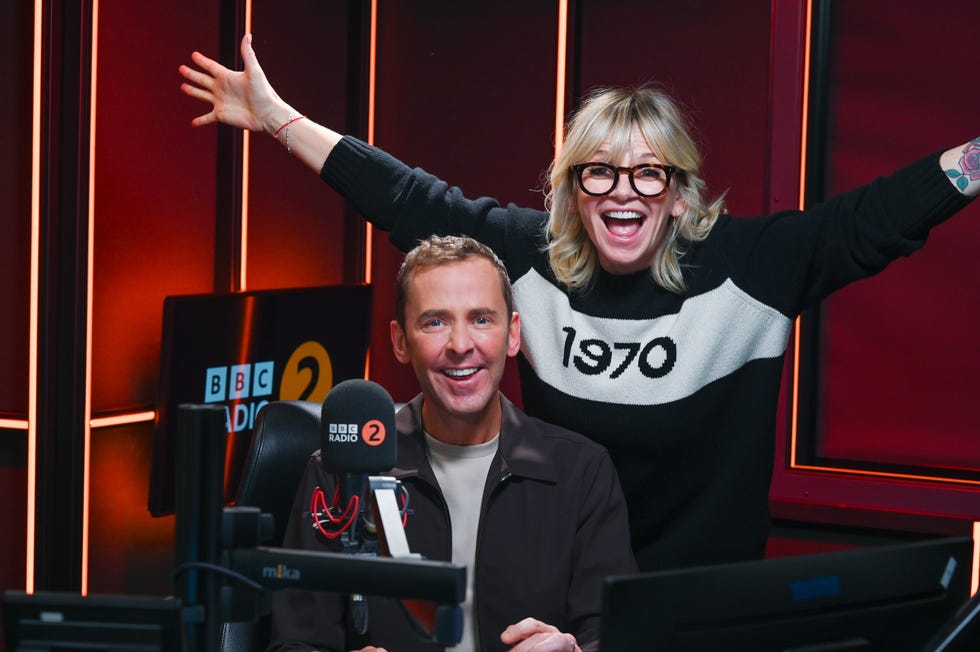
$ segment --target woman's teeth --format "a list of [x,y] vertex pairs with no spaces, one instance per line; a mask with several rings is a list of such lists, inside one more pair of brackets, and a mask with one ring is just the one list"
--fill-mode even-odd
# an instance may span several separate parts
[[608,231],[615,236],[624,237],[628,237],[633,235],[638,232],[643,223],[643,214],[633,211],[614,211],[603,214],[604,222]]
[[634,211],[613,211],[611,212],[605,213],[605,216],[610,218],[619,220],[638,219],[642,219],[642,214]]

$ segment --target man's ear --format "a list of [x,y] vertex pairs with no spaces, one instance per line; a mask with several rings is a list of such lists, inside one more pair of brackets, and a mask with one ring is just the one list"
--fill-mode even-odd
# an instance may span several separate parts
[[401,364],[407,364],[410,360],[408,350],[406,337],[404,331],[395,319],[390,322],[390,335],[393,351],[396,358]]
[[521,339],[521,335],[520,318],[519,313],[515,311],[511,314],[511,318],[508,329],[508,341],[507,356],[512,357],[516,356],[520,349]]

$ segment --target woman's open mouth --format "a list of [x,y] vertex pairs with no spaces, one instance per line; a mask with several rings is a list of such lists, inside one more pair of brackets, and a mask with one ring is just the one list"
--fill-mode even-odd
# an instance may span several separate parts
[[645,219],[644,215],[635,211],[612,211],[602,214],[602,218],[608,232],[614,236],[625,239],[634,236],[641,228]]

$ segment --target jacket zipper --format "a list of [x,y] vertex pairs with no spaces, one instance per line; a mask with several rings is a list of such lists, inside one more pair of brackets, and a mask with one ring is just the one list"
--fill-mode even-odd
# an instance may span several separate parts
[[[511,472],[504,471],[497,479],[493,487],[491,487],[481,508],[481,512],[478,524],[477,537],[477,542],[475,554],[475,565],[479,565],[482,538],[481,533],[483,528],[487,505],[501,486],[511,477]],[[479,652],[483,652],[486,648],[482,638],[479,615],[479,598],[477,593],[474,589],[473,596],[473,614],[474,638],[479,644]],[[477,574],[477,569],[473,568],[473,580],[475,585]]]

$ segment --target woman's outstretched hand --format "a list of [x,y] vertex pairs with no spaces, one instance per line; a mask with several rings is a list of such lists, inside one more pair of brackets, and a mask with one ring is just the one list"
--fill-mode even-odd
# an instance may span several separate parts
[[212,110],[193,119],[191,124],[196,127],[208,125],[219,122],[228,125],[245,129],[274,133],[281,121],[280,117],[291,112],[269,83],[258,61],[251,44],[251,34],[244,36],[241,45],[241,53],[244,63],[244,72],[233,71],[195,50],[190,57],[197,68],[181,64],[179,71],[186,81],[180,87],[185,94],[211,105]]

